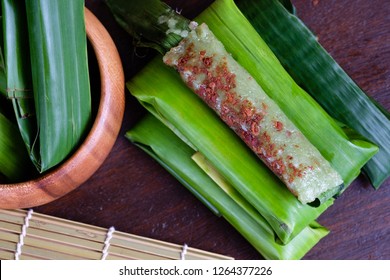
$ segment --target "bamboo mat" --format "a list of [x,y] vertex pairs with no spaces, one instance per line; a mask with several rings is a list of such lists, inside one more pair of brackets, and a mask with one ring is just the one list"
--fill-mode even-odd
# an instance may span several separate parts
[[38,259],[43,260],[78,260],[85,259],[100,260],[104,259],[109,260],[170,260],[179,259],[192,260],[231,259],[230,257],[193,248],[183,245],[179,245],[117,231],[113,228],[107,229],[54,217],[25,210],[0,210],[0,259],[5,260],[19,259],[30,260]]

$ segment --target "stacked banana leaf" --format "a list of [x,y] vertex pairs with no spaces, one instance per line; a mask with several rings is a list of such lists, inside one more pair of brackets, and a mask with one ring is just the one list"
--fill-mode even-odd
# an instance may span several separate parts
[[[299,234],[286,243],[280,239],[266,218],[252,205],[246,200],[244,195],[239,193],[237,189],[228,182],[222,183],[213,176],[203,171],[196,162],[203,161],[198,159],[194,162],[193,157],[199,155],[194,148],[187,144],[170,129],[152,115],[148,115],[125,135],[154,158],[217,215],[223,217],[234,227],[267,259],[300,259],[323,237],[327,235],[328,230],[315,222],[313,216],[317,215],[322,211],[307,208],[297,213],[291,213],[291,217],[285,217],[292,222],[288,225],[282,221],[284,217],[280,216],[274,217],[281,231],[286,232],[292,230],[291,227],[304,225]],[[259,188],[265,188],[261,191],[272,194],[272,187],[276,185],[275,195],[279,194],[288,196],[292,202],[293,195],[289,196],[270,173],[264,180],[270,180],[272,185],[268,186],[255,182],[256,177],[250,179],[253,187],[254,183]],[[286,203],[274,204],[273,210],[283,210],[282,207],[287,207],[286,210],[297,211],[295,200],[291,206]],[[243,153],[241,161],[236,162],[237,166],[252,156],[247,153]],[[237,146],[241,148],[238,142],[231,145],[227,145],[226,149]],[[221,142],[229,142],[234,134]],[[258,162],[254,167],[263,168]],[[207,115],[204,121],[206,122],[210,120]],[[210,141],[208,139],[204,139],[205,144]],[[217,127],[211,124],[210,129]],[[218,137],[218,130],[214,136]],[[207,171],[207,167],[202,167]]]
[[[289,191],[286,187],[254,154],[222,120],[182,82],[178,74],[172,69],[163,64],[161,56],[158,56],[127,83],[128,89],[150,113],[126,134],[129,139],[153,157],[160,163],[213,211],[227,220],[267,259],[300,259],[329,231],[314,221],[333,203],[334,198],[330,198],[317,207],[302,204]],[[343,178],[345,189],[360,174],[360,170],[378,151],[378,147],[330,116],[313,98],[294,81],[265,42],[236,6],[233,0],[217,0],[194,20],[200,23],[204,21],[223,44],[229,53],[242,65]],[[128,7],[125,2],[118,0],[110,0],[108,3],[117,20],[130,34],[134,35],[134,24],[128,16],[130,8],[134,10],[134,2]],[[292,9],[288,1],[284,2],[276,7]],[[140,1],[149,7],[156,5],[157,1]],[[149,13],[140,13],[145,18],[149,18]],[[144,32],[141,39],[148,39]],[[154,45],[149,40],[145,45]]]
[[[13,108],[14,114],[7,114],[7,120],[2,120],[3,125],[8,127],[7,134],[5,129],[1,131],[1,139],[4,144],[0,150],[1,162],[5,167],[18,166],[12,174],[1,168],[0,172],[7,177],[7,182],[19,182],[26,170],[30,170],[33,162],[35,173],[42,173],[57,165],[67,158],[83,138],[91,119],[91,102],[88,66],[86,34],[84,16],[84,1],[80,0],[73,1],[59,0],[18,1],[1,0],[2,28],[2,60],[1,85],[2,89],[1,108]],[[25,160],[27,154],[30,163]]]

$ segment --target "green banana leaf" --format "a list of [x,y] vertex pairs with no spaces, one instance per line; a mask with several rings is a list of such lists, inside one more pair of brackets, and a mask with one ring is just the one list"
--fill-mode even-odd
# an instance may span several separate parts
[[[332,199],[317,208],[301,204],[286,188],[212,111],[183,84],[175,71],[166,67],[159,56],[149,64],[127,84],[128,89],[150,112],[171,129],[196,151],[201,152],[233,187],[263,216],[272,227],[282,242],[287,243],[332,204]],[[217,1],[196,19],[206,22],[232,55],[243,65],[295,123],[323,155],[342,176],[347,185],[360,173],[360,169],[373,155],[377,150],[376,146],[357,138],[350,138],[338,125],[313,99],[297,86],[255,31],[237,9],[232,1]],[[284,207],[274,207],[280,204]]]
[[54,1],[48,0],[26,0],[27,21],[30,49],[32,78],[37,124],[39,135],[36,147],[39,151],[39,160],[34,161],[39,171],[43,172],[63,161],[77,146],[85,135],[91,119],[91,101],[88,68],[87,48],[83,0],[58,0]]
[[6,81],[5,66],[3,48],[3,33],[2,16],[0,16],[0,94],[3,94],[1,95],[6,96]]
[[30,60],[27,28],[26,13],[24,1],[1,0],[2,14],[2,19],[4,42],[4,52],[6,83],[6,91],[7,97],[12,104],[16,119],[21,135],[32,161],[35,163],[39,162],[39,150],[34,149],[34,144],[38,135],[35,114],[35,109],[32,90]]
[[[315,222],[306,227],[293,239],[284,246],[275,234],[272,228],[262,216],[244,200],[241,204],[237,203],[223,190],[205,173],[198,166],[192,159],[195,151],[185,143],[170,130],[155,118],[149,114],[138,123],[131,130],[126,133],[126,137],[140,147],[160,163],[174,176],[192,191],[196,192],[198,197],[202,197],[202,201],[210,208],[210,205],[218,210],[218,213],[223,217],[259,251],[265,259],[300,259],[323,237],[329,232],[329,231]],[[243,207],[242,204],[248,205]]]
[[390,127],[389,112],[365,94],[361,88],[356,84],[319,43],[314,35],[299,18],[293,15],[275,0],[236,0],[236,5],[272,50],[286,69],[294,78],[296,82],[304,87],[329,114],[352,129],[379,146],[379,151],[363,168],[364,173],[368,176],[373,186],[377,189],[390,175]]
[[0,18],[0,91],[2,96],[0,96],[0,183],[10,183],[21,182],[28,178],[32,178],[35,174],[34,169],[29,157],[22,138],[18,128],[14,122],[14,118],[9,118],[10,112],[12,105],[7,98],[7,80],[4,56],[3,23],[3,15]]
[[7,88],[6,83],[5,65],[4,64],[3,53],[0,46],[0,94],[3,94],[1,95],[6,96],[7,93],[6,88]]
[[[237,8],[233,0],[217,0],[198,17],[197,21],[206,22],[214,33],[224,44],[226,48],[241,65],[252,75],[268,94],[311,142],[318,148],[323,155],[342,176],[347,187],[360,173],[360,168],[378,151],[376,146],[361,139],[349,139],[345,132],[340,128],[338,123],[330,117],[322,107],[301,88],[299,87],[285,70],[271,50]],[[328,133],[320,135],[324,130]]]
[[[186,143],[195,150],[207,156],[207,158],[227,180],[231,184],[238,189],[244,190],[242,194],[268,221],[274,228],[281,240],[286,243],[318,216],[331,204],[332,200],[317,208],[313,208],[307,205],[302,205],[287,189],[282,183],[245,145],[207,106],[183,84],[174,70],[166,67],[161,61],[161,57],[158,57],[149,64],[127,84],[130,91],[150,112],[171,129]],[[249,196],[255,197],[256,203],[248,199]],[[275,207],[275,205],[283,205],[283,207]],[[154,82],[150,83],[152,77]]]
[[[165,3],[159,0],[154,0],[142,1],[136,0],[131,1],[105,0],[105,2],[115,16],[117,20],[125,30],[133,36],[137,46],[140,47],[149,47],[157,50],[162,53],[168,50],[182,39],[181,36],[172,32],[166,32],[170,28],[164,20],[170,18],[175,24],[175,29],[182,30],[189,29],[188,24],[189,26],[190,21],[174,11]],[[151,25],[145,22],[151,22],[160,23]],[[127,24],[129,23],[138,23],[136,24]]]
[[34,168],[29,158],[27,151],[24,147],[23,139],[22,139],[17,126],[9,120],[0,112],[0,174],[3,174],[6,178],[6,183],[11,183],[20,182],[33,175]]

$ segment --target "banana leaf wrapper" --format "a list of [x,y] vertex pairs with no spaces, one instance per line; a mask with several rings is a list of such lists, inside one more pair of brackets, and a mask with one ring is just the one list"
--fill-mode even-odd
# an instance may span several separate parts
[[[301,204],[287,189],[259,160],[227,126],[196,96],[184,85],[175,71],[162,64],[162,57],[159,56],[149,64],[127,84],[128,89],[145,107],[193,149],[203,154],[226,180],[266,219],[282,242],[287,243],[312,221],[316,219],[323,211],[333,203],[333,198],[316,208]],[[347,186],[359,173],[360,169],[377,150],[376,146],[357,138],[349,138],[353,133],[347,135],[338,125],[310,96],[297,86],[248,22],[230,2],[218,1],[204,12],[198,19],[207,23],[236,59],[247,69],[263,88],[272,93],[272,97],[312,143],[319,149],[321,153],[342,176]],[[280,204],[284,205],[283,209],[275,206]],[[261,49],[258,43],[252,41],[261,41]],[[245,33],[246,37],[240,36]]]
[[208,105],[246,144],[283,182],[286,186],[302,203],[317,204],[338,193],[343,186],[343,180],[330,164],[286,116],[283,112],[248,73],[226,51],[222,44],[209,29],[206,24],[202,23],[192,30],[179,44],[164,55],[163,59],[164,63],[174,68],[188,87]]
[[38,135],[33,136],[39,138],[34,143],[33,149],[37,149],[39,157],[35,157],[34,163],[39,171],[43,172],[58,164],[68,157],[70,153],[74,151],[86,133],[91,121],[91,101],[88,66],[87,47],[84,13],[84,0],[62,1],[39,0],[27,0],[26,5],[27,22],[31,61],[32,83],[36,113]]
[[272,50],[297,83],[304,87],[330,115],[354,130],[367,139],[379,146],[379,152],[363,167],[363,171],[372,183],[373,187],[378,188],[390,175],[390,127],[389,112],[379,104],[370,98],[352,79],[319,43],[315,36],[298,17],[292,14],[276,0],[264,0],[260,1],[250,0],[236,0],[235,2],[240,10]]
[[[210,161],[229,183],[233,185],[261,214],[274,228],[283,242],[287,242],[323,212],[332,203],[332,199],[317,208],[301,204],[287,189],[284,185],[237,136],[234,132],[229,129],[207,106],[183,84],[174,70],[166,67],[159,57],[150,63],[133,79],[127,84],[130,91],[146,108],[177,135],[195,151],[201,152]],[[274,207],[283,203],[283,208]],[[149,83],[152,76],[155,83]]]
[[[199,22],[206,22],[215,35],[219,38],[232,55],[254,78],[257,82],[304,134],[320,151],[323,155],[342,176],[346,187],[360,174],[360,168],[378,152],[378,148],[355,133],[330,117],[324,109],[305,91],[294,81],[265,42],[238,9],[233,0],[217,0],[196,19]],[[326,134],[320,135],[318,134],[327,130]]]
[[8,183],[19,182],[27,178],[33,173],[34,169],[28,155],[27,151],[24,147],[24,142],[20,134],[18,127],[14,122],[13,113],[10,109],[12,109],[12,105],[7,98],[7,80],[4,56],[3,23],[3,17],[1,12],[0,21],[0,94],[3,96],[0,96],[0,177],[1,183],[5,182]]
[[1,0],[4,47],[4,60],[5,86],[6,96],[12,105],[19,131],[25,144],[19,149],[27,149],[31,159],[36,165],[39,161],[39,150],[33,147],[37,140],[38,131],[36,120],[35,108],[32,89],[31,70],[28,36],[26,11],[24,1]]
[[[247,202],[235,192],[234,188],[230,188],[230,192],[222,189],[197,165],[193,159],[195,151],[152,115],[148,114],[142,120],[135,125],[131,130],[126,133],[126,137],[137,145],[156,160],[168,171],[181,182],[208,207],[216,213],[226,219],[240,234],[245,237],[252,246],[266,259],[300,259],[323,237],[328,233],[328,230],[317,223],[313,221],[306,227],[293,239],[288,244],[284,245],[275,234],[272,228],[264,218]],[[236,203],[237,199],[233,199],[234,196],[239,196],[241,203]]]

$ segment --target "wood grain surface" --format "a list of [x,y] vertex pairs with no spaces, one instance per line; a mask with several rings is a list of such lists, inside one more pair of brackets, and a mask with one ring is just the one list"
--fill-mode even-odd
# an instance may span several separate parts
[[[231,256],[237,259],[262,259],[261,255],[232,227],[224,220],[215,216],[155,161],[125,139],[124,133],[141,118],[145,111],[127,91],[125,115],[120,134],[113,149],[104,163],[88,181],[64,197],[48,204],[33,209],[38,212],[103,227],[115,226],[117,230],[179,244],[185,244],[197,248]],[[318,37],[320,42],[359,85],[373,98],[390,111],[390,2],[381,0],[294,0],[298,15]],[[379,190],[375,191],[364,176],[360,176],[336,202],[319,218],[319,222],[330,229],[330,234],[319,242],[303,259],[390,259],[390,180],[386,181]],[[132,40],[116,23],[102,0],[87,0],[86,5],[101,21],[110,33],[116,44],[122,60],[126,80],[130,79],[155,53],[141,49],[133,50]],[[210,4],[211,0],[194,0],[190,1],[169,1],[171,5],[182,7],[182,14],[192,18]]]

